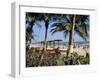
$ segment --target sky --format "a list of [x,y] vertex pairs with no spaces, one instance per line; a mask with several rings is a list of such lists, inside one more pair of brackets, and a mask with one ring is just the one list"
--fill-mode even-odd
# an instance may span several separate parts
[[[45,23],[43,21],[38,23],[42,26],[40,27],[39,28],[37,24],[33,25],[33,30],[35,35],[38,35],[34,38],[36,39],[31,42],[33,43],[43,41],[44,41],[45,31]],[[52,23],[50,24],[49,25],[47,37],[47,40],[57,39],[61,39],[65,42],[68,42],[69,38],[68,35],[65,39],[62,32],[56,32],[56,33],[52,35],[50,31],[51,29],[51,27],[50,27]],[[75,42],[80,41],[84,41],[82,38],[75,33],[74,36],[74,40]]]
[[[45,22],[43,21],[36,21],[33,26],[33,32],[35,33],[32,33],[36,35],[34,40],[32,40],[32,43],[44,41],[45,35]],[[55,22],[53,21],[52,20],[49,24],[49,26],[47,36],[47,40],[49,40],[60,39],[64,41],[62,42],[69,42],[69,36],[68,34],[66,38],[65,39],[63,32],[57,32],[52,35],[53,34],[49,31],[52,29],[51,25]],[[77,42],[84,41],[80,36],[75,33],[77,32],[74,32],[74,42]],[[26,27],[30,26],[27,24],[26,24],[25,23]],[[42,13],[38,13],[36,14],[40,14]],[[32,13],[33,15],[35,14],[33,13]],[[88,23],[87,20],[86,23]],[[40,24],[41,27],[39,27]],[[64,21],[66,20],[61,20]],[[37,24],[38,22],[38,26]],[[88,16],[88,18],[89,18],[89,17]],[[58,19],[58,21],[59,21],[59,20]],[[57,21],[56,20],[56,22],[57,22]],[[88,39],[88,41],[89,41],[89,40]]]

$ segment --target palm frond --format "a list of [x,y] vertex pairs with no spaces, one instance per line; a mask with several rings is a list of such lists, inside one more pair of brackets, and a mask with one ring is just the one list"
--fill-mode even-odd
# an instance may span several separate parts
[[54,35],[53,34],[57,32],[58,31],[54,28],[53,30],[52,28],[50,32],[53,32],[50,34]]
[[72,26],[70,23],[66,23],[62,26],[64,26],[65,30],[70,31]]
[[39,21],[35,21],[35,23],[40,29],[42,27],[41,23]]
[[50,26],[52,27],[59,26],[59,27],[62,26],[62,23],[54,23]]
[[38,36],[39,37],[38,35],[34,34],[32,34],[31,39],[35,40]]
[[77,29],[75,30],[77,34],[85,40],[87,40],[88,36],[89,37],[88,33],[86,33],[85,29],[82,27],[77,27]]
[[52,35],[57,32],[59,32],[64,31],[64,30],[63,26],[56,26],[56,27],[51,29],[50,32],[52,32]]
[[66,30],[62,33],[64,33],[64,38],[67,38],[67,36],[69,32]]
[[66,22],[71,24],[72,23],[72,19],[70,15],[67,15],[66,18]]

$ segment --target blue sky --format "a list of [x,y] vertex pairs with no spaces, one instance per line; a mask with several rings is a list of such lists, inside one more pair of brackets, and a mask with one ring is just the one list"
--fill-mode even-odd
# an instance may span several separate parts
[[[37,27],[39,26],[35,24],[33,27],[34,33],[35,34],[38,36],[34,38],[36,39],[31,42],[35,43],[33,42],[39,42],[44,40],[45,32],[45,24],[44,26],[45,23],[43,21],[38,23],[41,24],[41,28],[39,27]],[[49,24],[48,33],[47,40],[54,39],[62,39],[65,43],[67,41],[68,42],[69,38],[68,35],[65,39],[62,32],[58,32],[52,35],[50,31],[51,29],[50,25],[53,23]],[[75,41],[85,41],[75,33],[74,38]]]

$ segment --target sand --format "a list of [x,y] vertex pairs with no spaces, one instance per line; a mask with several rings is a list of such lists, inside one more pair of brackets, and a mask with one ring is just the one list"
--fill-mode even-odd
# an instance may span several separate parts
[[[86,54],[86,53],[90,53],[89,50],[90,49],[85,46],[85,49],[84,46],[79,46],[81,47],[76,47],[72,50],[81,56],[84,56],[85,58]],[[67,49],[68,51],[68,46],[59,46],[60,52],[61,50],[61,54],[66,54]],[[49,46],[48,45],[47,50],[53,50],[53,48],[57,48],[58,46]],[[32,47],[37,48],[35,47],[40,47],[41,50],[43,47],[44,46],[36,45],[30,45],[30,47]]]

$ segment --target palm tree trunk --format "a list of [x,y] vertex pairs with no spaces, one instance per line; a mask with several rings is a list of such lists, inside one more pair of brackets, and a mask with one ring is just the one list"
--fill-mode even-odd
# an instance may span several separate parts
[[48,26],[48,21],[45,21],[45,31],[46,29],[45,33],[45,37],[43,46],[43,50],[41,56],[39,63],[39,66],[41,66],[41,63],[45,54],[46,54],[47,46],[47,38]]
[[73,15],[73,23],[72,28],[69,34],[69,45],[68,56],[72,55],[70,54],[73,53],[74,40],[74,31],[76,18],[76,15]]
[[48,27],[46,27],[45,35],[44,44],[43,49],[44,47],[44,51],[46,51],[47,47],[47,37]]

